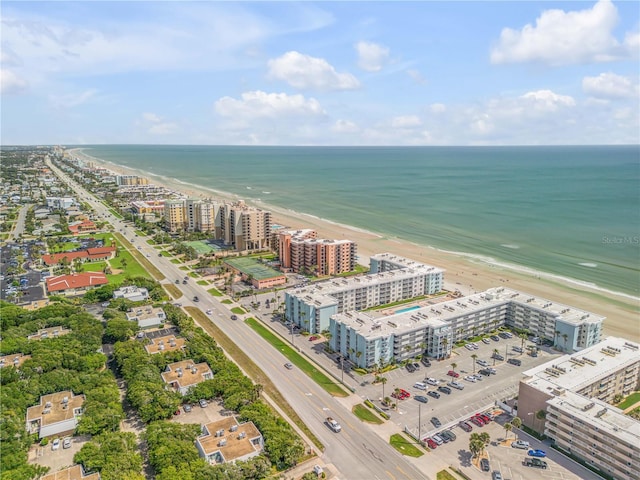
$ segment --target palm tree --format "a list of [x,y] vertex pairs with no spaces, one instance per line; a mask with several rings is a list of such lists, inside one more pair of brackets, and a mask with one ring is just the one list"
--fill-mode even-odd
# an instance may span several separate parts
[[498,349],[496,347],[493,351],[494,355],[493,356],[493,364],[495,367],[496,359],[496,355],[500,354],[499,353]]
[[559,330],[555,330],[555,335],[556,343],[557,345],[558,337],[560,336],[561,332]]
[[451,363],[452,370],[455,372],[455,370],[457,367],[458,366],[457,363]]
[[388,380],[387,377],[383,377],[385,376],[379,378],[380,382],[382,385],[382,391],[383,393],[382,398],[385,398],[385,384],[386,384]]
[[476,360],[478,357],[478,355],[476,354],[472,354],[471,357],[473,360],[473,374],[475,374],[476,364]]
[[[514,429],[520,429],[522,425],[522,420],[518,417],[516,417],[512,419],[511,423]],[[514,433],[516,440],[518,439],[517,434]]]
[[521,340],[521,349],[523,349],[524,343],[527,340],[528,336],[527,332],[524,332],[519,335],[519,336]]
[[355,355],[356,355],[357,363],[360,368],[359,362],[359,359],[362,355],[363,352],[361,351],[357,351]]
[[506,433],[505,434],[505,438],[508,438],[508,433],[512,430],[513,426],[511,423],[507,422],[508,423],[505,423],[503,427],[504,427]]

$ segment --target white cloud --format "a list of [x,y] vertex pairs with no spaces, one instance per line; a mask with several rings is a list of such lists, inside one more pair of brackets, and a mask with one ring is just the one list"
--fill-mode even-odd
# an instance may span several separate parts
[[54,108],[63,109],[72,108],[81,105],[94,98],[98,91],[94,89],[91,89],[78,93],[59,95],[50,95],[49,99]]
[[535,26],[528,24],[518,31],[510,28],[504,28],[501,33],[498,45],[491,51],[491,62],[496,64],[526,62],[538,62],[554,65],[610,61],[630,56],[635,36],[627,37],[624,46],[611,34],[618,21],[617,8],[608,0],[601,0],[591,8],[578,11],[546,10],[537,18]]
[[28,88],[29,84],[27,81],[19,76],[13,71],[3,67],[0,70],[0,91],[2,95],[11,94],[15,94],[20,93],[24,91]]
[[529,92],[521,96],[521,98],[527,101],[528,105],[540,111],[553,112],[563,107],[572,107],[576,105],[575,100],[569,96],[559,95],[549,90],[540,90]]
[[389,59],[389,48],[383,46],[375,43],[370,42],[360,41],[355,46],[357,52],[359,57],[358,60],[358,66],[365,71],[375,72],[380,71]]
[[179,127],[176,123],[167,121],[162,117],[154,113],[146,112],[141,115],[139,120],[136,123],[136,125],[143,128],[149,134],[161,136],[173,134],[179,131]]
[[433,103],[435,104],[431,104],[429,108],[431,112],[437,114],[446,112],[447,108],[445,104],[439,103]]
[[397,116],[391,119],[391,126],[394,128],[412,128],[420,126],[422,122],[418,116],[414,115],[410,115],[406,116]]
[[421,85],[425,85],[427,84],[427,80],[418,70],[414,69],[409,69],[408,71],[407,69],[407,74],[417,83]]
[[306,99],[302,94],[290,95],[283,93],[267,93],[263,91],[249,91],[242,94],[240,100],[227,96],[223,97],[215,102],[215,111],[222,116],[239,119],[250,120],[259,117],[275,118],[297,116],[322,116],[326,113],[315,98]]
[[596,77],[584,77],[582,83],[583,91],[589,95],[600,98],[616,99],[617,98],[630,98],[637,97],[640,91],[640,87],[636,81],[635,85],[630,78],[609,72],[603,73]]
[[359,131],[359,127],[353,122],[339,119],[332,125],[331,130],[336,133],[355,133]]
[[294,51],[289,51],[280,57],[269,60],[268,65],[270,78],[286,81],[292,86],[299,89],[311,89],[324,91],[329,90],[346,90],[359,88],[361,83],[350,73],[338,73],[333,66],[324,59],[313,57]]

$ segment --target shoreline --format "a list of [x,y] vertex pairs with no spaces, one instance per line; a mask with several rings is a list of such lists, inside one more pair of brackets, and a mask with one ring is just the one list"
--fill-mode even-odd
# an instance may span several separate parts
[[[264,201],[247,199],[246,203],[272,212],[272,222],[292,229],[314,228],[320,238],[337,239],[349,238],[358,244],[358,262],[368,266],[368,257],[377,253],[389,252],[445,269],[445,288],[452,290],[458,289],[465,295],[503,285],[551,300],[593,312],[607,317],[603,324],[604,334],[623,337],[636,342],[640,341],[640,299],[621,292],[616,292],[581,281],[546,272],[539,272],[524,266],[507,264],[487,256],[442,250],[435,247],[421,245],[397,237],[385,236],[359,228],[289,209],[271,205]],[[160,176],[152,173],[113,163],[87,154],[79,147],[68,151],[108,169],[148,177],[152,183],[189,196],[237,201],[243,196]]]

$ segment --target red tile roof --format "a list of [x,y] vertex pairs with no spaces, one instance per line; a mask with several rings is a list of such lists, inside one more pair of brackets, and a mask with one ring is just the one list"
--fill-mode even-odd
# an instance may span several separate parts
[[55,292],[92,286],[97,286],[107,284],[108,281],[105,274],[100,272],[88,272],[86,273],[77,273],[70,275],[63,275],[54,277],[46,278],[47,292]]
[[116,247],[101,247],[97,248],[90,248],[86,250],[71,252],[66,252],[55,254],[44,255],[42,258],[45,264],[50,265],[54,265],[62,262],[64,258],[68,259],[69,263],[73,263],[76,258],[96,260],[94,259],[106,258],[116,251]]

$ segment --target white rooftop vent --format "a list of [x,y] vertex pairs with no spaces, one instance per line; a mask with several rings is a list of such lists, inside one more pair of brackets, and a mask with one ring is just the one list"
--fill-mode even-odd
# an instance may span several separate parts
[[53,404],[49,401],[48,400],[45,404],[45,408],[50,408],[52,405]]
[[219,441],[218,446],[222,447],[227,445],[227,440],[223,438]]
[[62,400],[62,402],[63,404],[68,403],[69,399],[68,400],[68,396],[64,396]]
[[238,439],[242,439],[246,437],[246,433],[245,432],[242,432],[238,435]]
[[238,425],[232,425],[229,430],[231,431],[229,432],[234,432],[238,430]]
[[49,408],[45,408],[42,412],[42,414],[47,414],[51,412],[51,409]]

